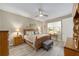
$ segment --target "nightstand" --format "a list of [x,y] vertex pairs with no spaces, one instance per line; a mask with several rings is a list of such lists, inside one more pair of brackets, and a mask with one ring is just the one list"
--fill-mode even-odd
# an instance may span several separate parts
[[13,40],[13,44],[14,46],[24,43],[24,40],[21,35],[14,37]]

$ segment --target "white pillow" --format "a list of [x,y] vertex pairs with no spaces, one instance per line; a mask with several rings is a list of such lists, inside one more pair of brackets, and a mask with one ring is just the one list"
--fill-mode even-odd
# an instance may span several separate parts
[[30,35],[28,36],[34,35],[34,32],[33,31],[30,31],[26,32],[26,35]]

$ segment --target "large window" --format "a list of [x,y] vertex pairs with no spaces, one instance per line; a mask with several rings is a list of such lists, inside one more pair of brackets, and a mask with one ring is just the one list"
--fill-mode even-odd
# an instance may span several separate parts
[[61,21],[56,21],[58,22],[54,22],[48,23],[48,33],[51,32],[53,33],[51,34],[61,32]]

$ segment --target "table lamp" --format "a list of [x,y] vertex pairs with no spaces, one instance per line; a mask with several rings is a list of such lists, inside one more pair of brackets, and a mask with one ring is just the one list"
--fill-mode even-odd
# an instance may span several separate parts
[[16,28],[17,36],[19,35],[20,29],[18,27],[17,30]]

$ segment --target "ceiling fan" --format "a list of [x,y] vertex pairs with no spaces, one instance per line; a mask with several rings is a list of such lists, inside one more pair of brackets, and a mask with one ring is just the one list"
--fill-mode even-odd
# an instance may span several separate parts
[[39,14],[35,16],[38,17],[44,17],[42,16],[47,17],[49,16],[44,12],[46,11],[41,8],[39,8],[38,11]]

